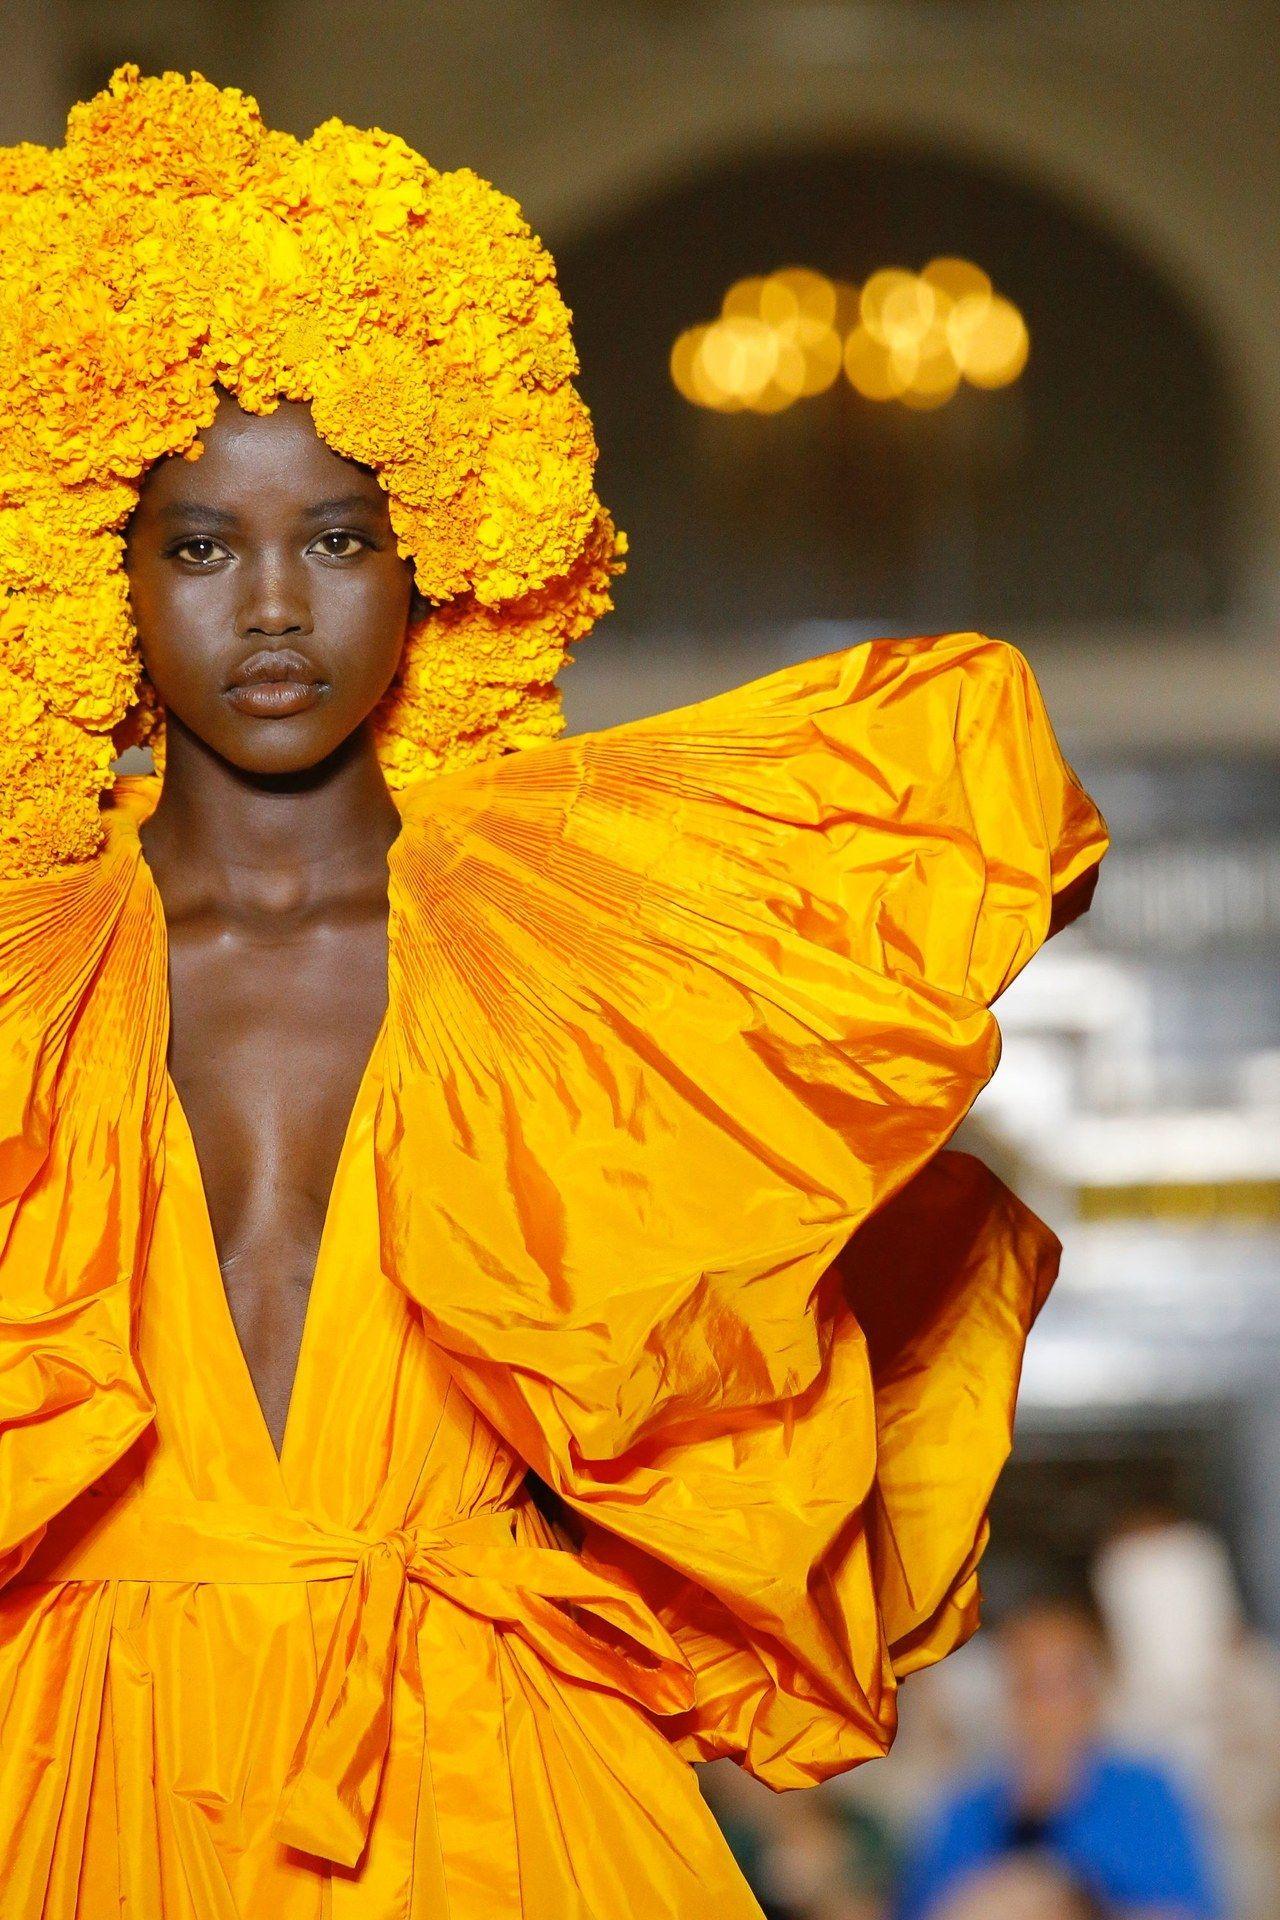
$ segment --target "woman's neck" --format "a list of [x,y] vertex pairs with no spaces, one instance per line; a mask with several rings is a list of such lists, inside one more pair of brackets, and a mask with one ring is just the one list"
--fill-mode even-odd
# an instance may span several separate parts
[[198,902],[235,916],[303,912],[382,875],[387,853],[400,828],[400,817],[378,762],[371,730],[362,727],[319,766],[293,775],[251,775],[231,766],[171,716],[167,720],[166,763],[161,794],[140,832],[144,854],[170,910]]

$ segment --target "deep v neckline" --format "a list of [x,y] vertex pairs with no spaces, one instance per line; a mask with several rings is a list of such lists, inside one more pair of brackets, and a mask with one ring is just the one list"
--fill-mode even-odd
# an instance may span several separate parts
[[291,1460],[297,1444],[294,1439],[301,1396],[299,1389],[316,1340],[339,1198],[344,1188],[350,1162],[381,1065],[388,1032],[390,1007],[388,1003],[367,1058],[345,1128],[325,1208],[290,1387],[280,1447],[277,1451],[234,1318],[220,1265],[212,1217],[195,1139],[183,1102],[167,1065],[163,1076],[171,1112],[179,1122],[182,1149],[187,1159],[191,1189],[197,1200],[214,1316],[219,1323],[222,1341],[231,1355],[242,1390],[275,1477],[289,1490]]
[[[401,808],[400,829],[388,852],[387,994],[385,1007],[361,1073],[345,1126],[325,1207],[303,1319],[280,1445],[277,1450],[231,1310],[220,1263],[206,1185],[193,1130],[166,1058],[173,1011],[168,966],[168,924],[160,889],[141,845],[140,829],[157,802],[162,781],[157,775],[119,776],[116,782],[134,838],[141,877],[154,897],[162,938],[164,1011],[166,1042],[163,1082],[167,1103],[178,1121],[182,1148],[188,1158],[191,1189],[197,1201],[213,1300],[210,1308],[228,1352],[273,1479],[288,1495],[297,1413],[302,1397],[298,1389],[317,1338],[318,1302],[322,1303],[329,1248],[335,1231],[336,1209],[375,1082],[381,1075],[391,1026],[395,970],[393,951],[397,921],[394,854],[404,835],[404,814]],[[137,806],[132,796],[141,796],[142,806]]]

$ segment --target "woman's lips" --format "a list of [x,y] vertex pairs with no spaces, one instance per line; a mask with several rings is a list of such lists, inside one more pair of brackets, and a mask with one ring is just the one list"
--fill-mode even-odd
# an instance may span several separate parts
[[272,718],[291,716],[306,711],[319,703],[324,691],[323,682],[292,679],[251,681],[233,685],[226,690],[224,697],[237,711],[253,716]]

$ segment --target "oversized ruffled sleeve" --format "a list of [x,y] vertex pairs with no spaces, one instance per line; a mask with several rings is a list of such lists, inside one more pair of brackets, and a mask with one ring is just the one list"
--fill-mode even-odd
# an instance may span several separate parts
[[969,634],[868,644],[793,667],[697,705],[425,783],[409,797],[393,864],[393,1042],[377,1134],[384,1267],[409,1289],[465,1392],[582,1523],[582,1553],[645,1596],[672,1631],[689,1666],[690,1696],[667,1730],[691,1757],[731,1752],[775,1786],[802,1785],[884,1749],[893,1733],[896,1678],[946,1651],[973,1628],[986,1499],[1006,1450],[1023,1339],[1055,1268],[1053,1237],[967,1155],[936,1157],[997,1063],[998,1033],[988,1006],[1054,928],[1084,905],[1106,830],[1060,754],[1029,667],[1013,648]]
[[133,1337],[158,1178],[166,1027],[164,938],[153,893],[139,885],[137,850],[116,832],[96,858],[47,878],[0,881],[0,1585],[22,1568],[57,1512],[117,1460],[154,1419],[154,1406],[135,1361]]

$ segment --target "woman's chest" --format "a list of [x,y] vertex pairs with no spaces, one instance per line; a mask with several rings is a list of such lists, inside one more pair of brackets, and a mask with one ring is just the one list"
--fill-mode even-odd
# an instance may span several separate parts
[[319,1252],[344,1144],[381,1035],[387,1006],[386,920],[355,916],[344,923],[329,921],[289,937],[228,935],[197,927],[170,941],[170,1074],[199,1167],[200,1191],[234,1329],[277,1452],[283,1439]]
[[136,1333],[138,1360],[157,1409],[146,1474],[156,1491],[170,1497],[293,1504],[347,1526],[442,1523],[508,1501],[526,1471],[453,1382],[447,1358],[428,1338],[420,1310],[394,1278],[395,1249],[384,1247],[379,1218],[374,1140],[381,1079],[381,1043],[354,1107],[335,1178],[304,1323],[283,1447],[273,1445],[221,1284],[190,1130],[178,1101],[171,1102],[165,1126],[162,1178],[153,1220]]

